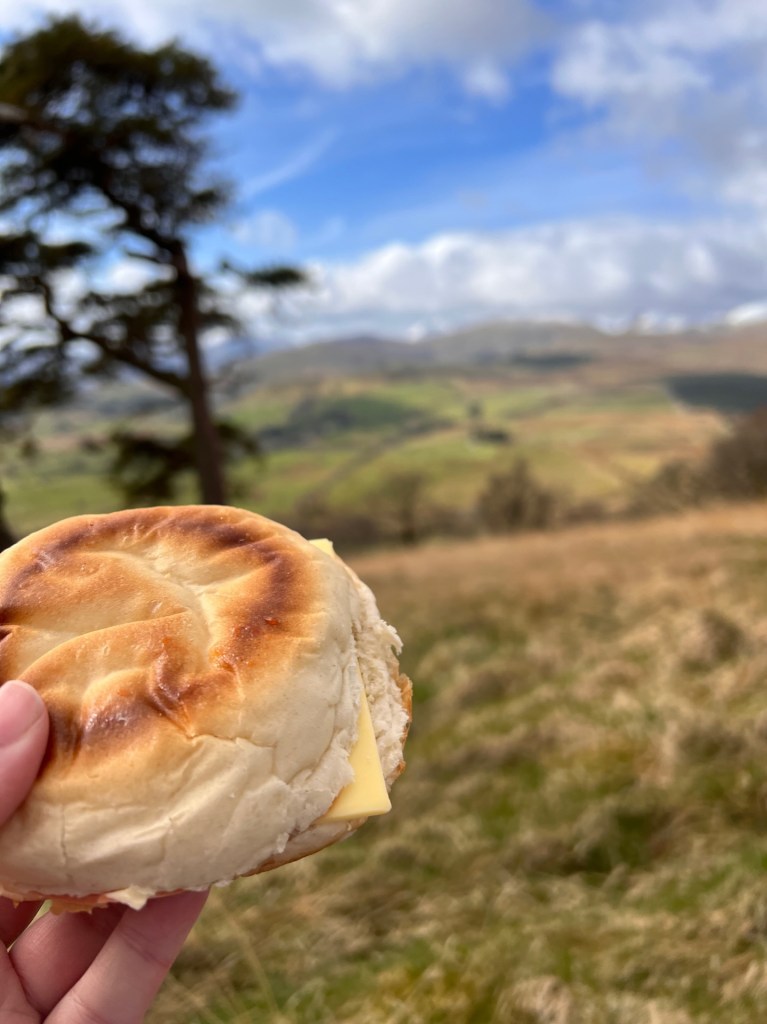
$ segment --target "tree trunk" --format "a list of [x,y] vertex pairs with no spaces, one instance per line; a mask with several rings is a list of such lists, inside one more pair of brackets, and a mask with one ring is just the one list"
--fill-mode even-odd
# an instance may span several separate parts
[[197,283],[190,271],[183,242],[179,244],[174,254],[174,262],[179,303],[179,331],[184,343],[188,364],[188,398],[195,441],[195,453],[201,501],[206,504],[227,504],[227,494],[220,440],[210,409],[208,387],[202,363],[198,334],[198,302]]

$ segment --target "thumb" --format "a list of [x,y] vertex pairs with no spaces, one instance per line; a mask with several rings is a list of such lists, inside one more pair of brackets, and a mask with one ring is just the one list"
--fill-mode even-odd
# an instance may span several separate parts
[[28,683],[13,680],[0,685],[0,828],[8,820],[26,796],[39,770],[46,745],[48,733],[48,715],[44,704],[38,693]]

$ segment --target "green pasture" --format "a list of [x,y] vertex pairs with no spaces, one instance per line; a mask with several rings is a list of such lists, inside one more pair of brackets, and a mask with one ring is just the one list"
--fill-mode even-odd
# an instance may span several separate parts
[[[461,512],[473,508],[490,475],[505,471],[518,457],[526,460],[541,483],[574,501],[599,501],[617,509],[635,486],[671,458],[694,458],[722,425],[714,412],[681,409],[660,384],[627,384],[623,390],[556,378],[520,384],[518,373],[503,366],[496,372],[414,374],[339,378],[254,389],[221,407],[221,411],[264,438],[264,460],[245,462],[233,470],[234,502],[278,518],[289,518],[306,498],[318,498],[333,508],[370,511],[395,477],[413,473],[423,479],[423,500]],[[5,471],[9,519],[20,534],[67,515],[118,508],[122,500],[103,478],[106,453],[83,449],[81,440],[99,441],[117,426],[164,433],[183,429],[173,409],[149,409],[134,421],[122,415],[110,423],[102,414],[110,396],[93,395],[80,407],[45,412],[38,422],[39,456],[28,462],[6,456]],[[177,501],[195,501],[194,485],[188,480],[178,493]],[[112,397],[124,410],[127,389],[120,387]]]

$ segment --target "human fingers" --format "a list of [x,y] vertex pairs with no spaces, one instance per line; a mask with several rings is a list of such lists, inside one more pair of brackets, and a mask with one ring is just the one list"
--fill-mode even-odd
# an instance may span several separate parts
[[[9,819],[25,798],[39,769],[45,749],[48,732],[48,718],[44,704],[38,694],[26,684],[18,681],[9,681],[0,686],[0,828]],[[35,906],[14,908],[9,901],[1,900],[0,905],[0,934],[4,940],[0,951],[0,1021],[36,1021],[36,1015],[28,1003],[5,950],[5,945],[13,940],[35,912]]]
[[[19,681],[9,681],[0,686],[0,827],[8,820],[26,796],[39,769],[44,752],[48,733],[48,718],[44,703],[35,690],[27,684]],[[5,947],[13,941],[34,917],[40,903],[29,903],[16,907],[8,900],[0,899],[0,941]]]
[[46,1019],[46,1024],[81,1024],[86,1020],[100,1021],[104,1024],[140,1024],[204,905],[207,893],[189,892],[150,901],[142,911],[127,910],[86,973],[61,1000]]
[[47,711],[41,698],[33,688],[24,682],[13,680],[0,685],[0,827],[9,819],[25,798],[39,770],[45,750],[49,728]]
[[7,947],[16,940],[33,919],[42,904],[38,901],[32,902],[25,902],[15,906],[12,901],[0,898],[0,942],[3,946]]
[[13,969],[5,949],[0,949],[0,1023],[5,1024],[41,1024],[41,1018],[28,1002],[20,982]]
[[90,966],[127,909],[123,906],[115,904],[86,913],[46,914],[25,931],[16,942],[11,952],[11,961],[23,985],[29,1001],[44,1018],[79,980]]

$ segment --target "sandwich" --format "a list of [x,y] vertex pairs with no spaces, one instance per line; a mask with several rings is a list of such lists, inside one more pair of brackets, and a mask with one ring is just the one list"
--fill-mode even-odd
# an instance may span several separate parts
[[21,678],[39,691],[47,706],[52,727],[42,770],[27,799],[0,832],[0,893],[15,900],[52,899],[55,909],[80,910],[115,901],[137,909],[154,896],[218,885],[296,860],[350,835],[369,817],[389,811],[391,785],[404,767],[403,750],[411,713],[411,685],[398,666],[399,637],[380,615],[373,595],[326,541],[310,542],[288,528],[256,514],[229,506],[188,506],[139,509],[69,518],[31,535],[0,554],[0,683]]

